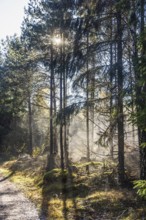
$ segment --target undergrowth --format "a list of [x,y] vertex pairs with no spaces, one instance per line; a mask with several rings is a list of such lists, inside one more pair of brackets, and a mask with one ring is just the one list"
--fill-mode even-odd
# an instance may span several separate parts
[[[24,192],[36,205],[41,215],[45,215],[48,220],[83,220],[81,219],[92,220],[98,219],[107,220],[138,220],[145,219],[146,213],[145,202],[140,200],[132,189],[122,189],[117,186],[116,179],[112,172],[116,165],[109,165],[104,163],[94,162],[74,165],[77,169],[64,170],[56,169],[46,172],[41,162],[38,162],[39,158],[36,160],[30,158],[26,160],[14,160],[3,163],[0,170],[4,176],[10,176],[10,180],[16,183]],[[89,166],[90,170],[89,175],[86,171],[86,166]]]

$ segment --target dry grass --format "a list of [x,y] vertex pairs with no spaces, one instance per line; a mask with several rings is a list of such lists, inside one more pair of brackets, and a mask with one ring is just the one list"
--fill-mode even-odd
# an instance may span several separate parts
[[[43,213],[47,216],[48,220],[78,220],[83,219],[86,215],[86,220],[102,219],[103,220],[141,220],[144,215],[146,216],[146,210],[143,202],[140,201],[135,194],[132,189],[121,189],[116,187],[112,187],[106,185],[106,180],[108,174],[100,175],[97,171],[87,175],[83,170],[79,171],[79,174],[72,174],[65,171],[63,174],[60,169],[56,169],[50,172],[45,172],[42,165],[41,169],[41,163],[37,162],[37,167],[35,161],[33,166],[33,161],[24,161],[19,160],[19,162],[15,160],[4,163],[1,167],[0,171],[6,176],[10,175],[13,170],[15,172],[11,177],[11,181],[15,182],[24,192],[37,206],[41,213]],[[77,166],[82,168],[81,169],[85,166],[81,164]],[[97,167],[102,164],[95,164]],[[31,168],[29,165],[31,162]],[[23,162],[24,164],[24,170],[23,167]]]

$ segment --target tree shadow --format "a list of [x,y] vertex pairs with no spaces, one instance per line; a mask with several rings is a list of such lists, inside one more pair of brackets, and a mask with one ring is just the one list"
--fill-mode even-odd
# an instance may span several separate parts
[[43,178],[42,189],[42,200],[41,205],[40,216],[39,214],[40,219],[47,220],[48,218],[48,210],[49,212],[48,207],[49,201],[50,199],[48,194],[46,190],[46,183],[45,178]]
[[2,165],[7,161],[10,159],[10,155],[4,154],[5,153],[0,153],[0,165]]
[[12,176],[14,175],[15,171],[12,171],[8,176],[4,177],[2,175],[2,179],[0,179],[0,182],[2,182],[8,179]]
[[[93,182],[95,177],[91,177],[91,182],[87,183],[83,180],[87,178],[86,174],[75,173],[71,170],[70,169],[66,170],[54,169],[54,172],[53,170],[48,172],[46,170],[46,176],[45,174],[43,179],[42,186],[42,200],[41,207],[40,218],[47,219],[59,219],[70,220],[71,218],[75,220],[83,219],[86,212],[83,206],[87,206],[84,203],[79,201],[84,201],[84,198],[95,192],[99,189],[99,185]],[[55,209],[58,213],[58,211],[62,213],[60,218],[58,217],[55,218]],[[98,180],[100,183],[99,179]]]
[[[8,218],[6,217],[10,217],[9,216],[6,211],[7,209],[7,205],[0,205],[0,220],[4,220]],[[13,205],[9,205],[10,209],[11,209]]]
[[74,193],[75,185],[73,176],[73,172],[70,170],[68,170],[68,175],[66,179],[62,178],[62,188],[63,202],[63,206],[64,220],[70,220],[69,216],[68,216],[67,199],[70,198],[71,198],[72,202],[73,202],[73,206],[74,218],[76,220],[78,219],[78,212],[77,208],[76,195]]
[[[63,200],[63,207],[64,207],[62,211],[64,212],[64,219],[67,220],[68,220],[67,216],[66,207],[66,195],[65,190],[66,192],[65,180],[61,171],[60,179],[59,179],[60,181],[57,180],[55,181],[52,176],[52,180],[50,176],[50,180],[44,175],[43,181],[42,184],[42,199],[40,215],[40,219],[46,220],[51,217],[49,211],[51,199],[60,198]],[[47,170],[46,173],[48,173]]]
[[[58,176],[55,178],[50,176],[46,177],[45,175],[43,180],[42,187],[42,201],[41,206],[40,219],[42,218],[45,220],[49,218],[52,219],[60,219],[58,218],[50,218],[53,216],[50,216],[50,212],[49,212],[52,207],[50,204],[51,201],[57,199],[62,205],[62,209],[61,211],[63,215],[63,219],[66,220],[70,220],[70,216],[69,215],[71,211],[73,215],[75,220],[78,220],[79,218],[78,208],[77,205],[76,198],[81,191],[77,186],[76,188],[76,184],[74,181],[73,173],[65,170],[61,170],[59,176]],[[72,203],[71,208],[69,204],[68,206],[68,202],[72,201]],[[84,197],[86,196],[86,193],[83,194],[85,195],[81,195]]]

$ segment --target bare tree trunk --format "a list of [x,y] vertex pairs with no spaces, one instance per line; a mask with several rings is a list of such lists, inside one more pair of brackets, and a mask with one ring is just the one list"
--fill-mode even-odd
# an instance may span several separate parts
[[[63,109],[64,109],[63,113],[64,133],[64,149],[65,163],[67,168],[69,166],[68,155],[68,143],[67,139],[69,126],[68,128],[68,122],[66,116],[65,110],[67,105],[67,80],[65,64],[65,60],[64,61],[64,69],[63,84],[63,98],[64,96],[63,105]],[[65,48],[63,49],[63,53],[65,53]],[[65,47],[64,43],[64,40],[63,43],[63,47]],[[65,56],[63,57],[65,58]]]
[[52,155],[54,150],[53,135],[53,77],[54,73],[53,58],[53,50],[52,41],[51,44],[51,52],[50,50],[51,56],[51,69],[50,84],[50,154]]
[[112,160],[113,158],[113,150],[114,152],[113,143],[113,131],[112,122],[113,118],[112,120],[113,104],[113,93],[112,95],[113,91],[113,45],[112,41],[113,35],[112,31],[113,33],[112,27],[113,23],[112,21],[113,17],[111,17],[111,31],[110,36],[111,40],[110,47],[110,133],[109,131],[110,135],[109,133],[110,137],[109,138],[110,142],[109,140],[110,144],[109,142],[110,146],[110,156]]
[[[88,56],[89,40],[89,36],[87,32],[87,59],[86,63],[87,67],[87,83],[86,92],[86,96],[87,102],[86,100],[87,105],[86,110],[86,124],[87,140],[87,160],[89,163],[90,159],[90,145],[89,140],[90,142],[89,137],[89,79],[90,79],[89,75],[89,71]],[[87,171],[89,174],[89,166],[87,166]]]
[[54,109],[53,118],[54,118],[53,122],[53,129],[54,127],[53,132],[53,136],[54,138],[53,137],[54,152],[56,154],[58,154],[58,138],[57,140],[58,132],[56,122],[54,120],[56,120],[57,111],[56,102],[56,87],[55,83],[54,74],[53,75],[53,80],[52,78],[53,84],[53,105]]
[[50,55],[51,59],[50,60],[50,66],[51,70],[50,81],[50,147],[48,157],[47,166],[47,170],[51,170],[55,168],[56,166],[55,160],[56,156],[56,152],[55,154],[54,149],[55,151],[54,146],[54,131],[53,120],[54,116],[53,111],[53,100],[54,102],[53,95],[54,95],[53,88],[54,90],[53,86],[54,70],[53,53],[53,46],[51,41]]
[[121,12],[119,9],[117,12],[117,33],[118,37],[117,42],[117,61],[118,65],[117,69],[118,79],[118,122],[118,157],[119,165],[118,167],[119,181],[121,185],[122,183],[123,185],[125,176],[124,171],[124,124],[123,107],[123,76],[122,51],[122,29],[121,16]]
[[[92,134],[91,139],[92,139],[91,142],[92,140],[91,145],[91,149],[93,152],[94,144],[94,124],[95,112],[94,114],[95,106],[94,102],[95,94],[95,72],[93,72],[91,76],[91,105],[90,110],[91,124],[90,122],[91,128],[91,136]],[[94,55],[95,56],[93,53],[93,59],[92,57],[93,61],[93,68],[95,68],[95,61],[94,57],[95,59]]]
[[31,100],[31,96],[29,91],[28,94],[28,110],[29,124],[29,141],[28,152],[32,157],[33,149],[33,144],[32,129],[32,115]]
[[[144,58],[146,54],[145,49],[146,51],[146,46],[143,38],[144,32],[145,15],[145,1],[143,0],[141,0],[140,3],[141,22],[140,33],[141,31],[142,41],[142,49],[141,53],[142,65],[144,65]],[[140,175],[141,179],[146,180],[146,147],[142,147],[140,146]],[[146,133],[145,129],[141,129],[140,134],[140,145],[143,144],[145,144],[146,142]],[[145,93],[146,96],[146,82],[144,82],[144,84],[141,89],[141,94],[139,94],[143,97]],[[140,103],[141,107],[141,110],[145,109],[146,103],[145,96],[143,99],[142,97],[142,102]],[[142,73],[142,77],[143,77],[144,73]]]
[[[63,50],[63,45],[61,45],[61,65],[60,80],[60,145],[61,161],[61,169],[64,170],[64,153],[63,138],[63,83],[64,67],[64,59],[63,55],[64,57]],[[63,41],[63,33],[61,33],[61,38]]]

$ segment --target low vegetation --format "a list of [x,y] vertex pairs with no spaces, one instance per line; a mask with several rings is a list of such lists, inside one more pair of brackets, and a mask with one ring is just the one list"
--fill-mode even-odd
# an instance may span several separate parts
[[[46,173],[44,168],[45,162],[45,157],[30,158],[26,156],[25,158],[20,158],[17,160],[10,160],[1,164],[0,172],[2,172],[5,177],[10,178],[11,181],[15,182],[18,186],[36,205],[41,215],[45,215],[50,220],[79,220],[83,219],[90,220],[100,219],[105,220],[111,219],[122,220],[141,220],[146,215],[145,201],[140,199],[132,188],[129,183],[129,188],[121,189],[117,183],[115,171],[116,164],[102,163],[93,162],[88,164],[87,163],[74,165],[68,170],[55,169]],[[89,175],[86,171],[87,164],[90,169]]]

